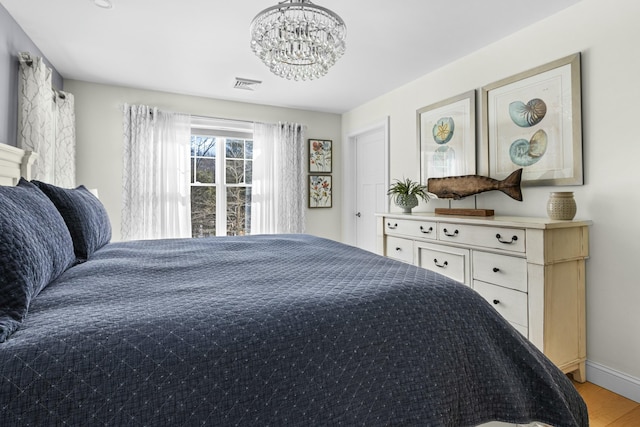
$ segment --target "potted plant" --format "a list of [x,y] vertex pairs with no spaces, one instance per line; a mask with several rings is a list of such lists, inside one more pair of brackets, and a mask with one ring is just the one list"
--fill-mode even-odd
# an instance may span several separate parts
[[395,180],[396,182],[391,185],[387,193],[389,195],[393,196],[394,201],[397,206],[402,208],[404,213],[411,213],[411,210],[418,205],[418,197],[427,202],[431,199],[430,198],[426,186],[407,178],[403,180]]

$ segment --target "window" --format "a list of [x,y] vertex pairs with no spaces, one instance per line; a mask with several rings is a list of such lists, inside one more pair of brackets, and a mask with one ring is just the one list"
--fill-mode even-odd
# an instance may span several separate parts
[[191,144],[191,216],[193,237],[200,237],[250,234],[251,214],[251,197],[253,141],[251,132],[230,132],[224,129],[205,129],[192,127]]

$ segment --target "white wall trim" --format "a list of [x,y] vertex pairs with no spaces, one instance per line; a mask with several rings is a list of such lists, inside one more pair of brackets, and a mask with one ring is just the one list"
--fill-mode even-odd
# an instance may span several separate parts
[[586,374],[588,381],[592,383],[607,389],[625,397],[640,403],[640,379],[636,378],[624,373],[595,362],[586,361]]
[[349,133],[343,137],[344,144],[343,151],[344,160],[343,165],[343,180],[344,184],[343,201],[342,242],[353,245],[356,243],[356,219],[355,215],[356,211],[356,173],[355,166],[356,164],[355,141],[358,136],[379,128],[384,128],[385,142],[385,186],[389,187],[389,181],[390,123],[390,117],[386,116],[383,120],[379,121],[368,126]]

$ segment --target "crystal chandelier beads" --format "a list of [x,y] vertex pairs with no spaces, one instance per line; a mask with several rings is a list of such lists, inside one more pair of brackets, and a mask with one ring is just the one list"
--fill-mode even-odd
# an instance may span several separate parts
[[277,75],[291,80],[311,80],[325,75],[329,69],[343,54],[345,50],[346,27],[343,20],[335,13],[308,0],[285,0],[260,12],[253,20],[250,27],[252,51]]

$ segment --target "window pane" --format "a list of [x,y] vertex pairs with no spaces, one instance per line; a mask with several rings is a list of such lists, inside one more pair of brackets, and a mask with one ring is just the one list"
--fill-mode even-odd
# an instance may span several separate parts
[[235,139],[226,139],[226,148],[225,152],[226,158],[233,158],[244,159],[244,141]]
[[237,184],[244,183],[244,160],[226,160],[226,184]]
[[207,237],[216,235],[216,187],[210,186],[191,186],[191,211],[192,237]]
[[252,182],[252,167],[253,165],[251,160],[247,160],[245,163],[245,183],[247,184],[251,184]]
[[252,192],[252,187],[245,187],[245,228],[246,234],[251,234],[251,224],[252,214],[251,210]]
[[[193,134],[191,138],[192,228],[194,237],[216,236],[216,204],[226,212],[226,234],[231,235],[242,235],[250,233],[251,200],[251,187],[244,187],[252,182],[252,175],[253,141],[240,138],[227,138]],[[217,150],[224,148],[224,156],[217,157]],[[224,180],[216,181],[216,172],[224,176]],[[225,218],[221,217],[221,221],[225,222]]]
[[216,147],[217,143],[216,138],[203,136],[191,135],[191,156],[208,157],[216,157]]
[[227,236],[250,234],[250,196],[251,198],[250,188],[242,187],[227,188]]
[[216,167],[216,158],[196,158],[196,182],[201,183],[215,183]]

